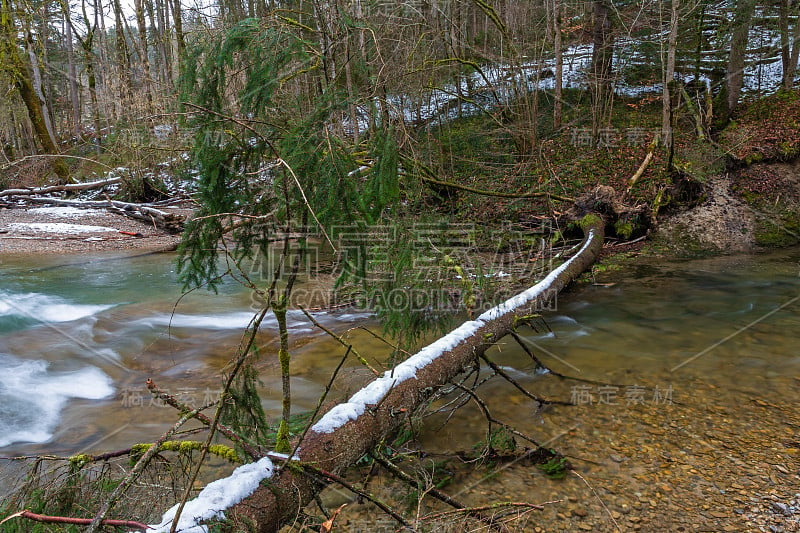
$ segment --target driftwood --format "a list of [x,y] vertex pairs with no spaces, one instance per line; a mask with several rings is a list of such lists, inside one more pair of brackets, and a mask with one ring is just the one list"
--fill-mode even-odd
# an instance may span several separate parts
[[57,185],[35,188],[29,188],[7,189],[0,192],[0,198],[18,196],[24,196],[27,203],[45,204],[83,208],[101,208],[119,214],[144,221],[168,232],[176,234],[183,230],[184,217],[176,214],[163,211],[150,206],[113,200],[95,201],[68,200],[46,197],[42,195],[58,192],[69,192],[99,188],[121,182],[123,178],[118,177],[91,182]]
[[184,217],[180,215],[163,211],[146,205],[125,202],[114,200],[89,201],[71,200],[43,197],[31,197],[24,200],[30,203],[45,204],[83,208],[98,208],[108,210],[112,212],[140,220],[171,233],[180,233],[183,228]]
[[118,183],[122,181],[121,177],[107,179],[91,182],[57,185],[35,188],[29,188],[7,189],[0,192],[0,198],[14,196],[35,196],[57,192],[65,192],[83,190],[102,187]]
[[[543,308],[562,289],[591,265],[602,250],[604,221],[599,217],[586,218],[585,239],[577,254],[566,263],[552,272],[542,282],[462,326],[435,344],[443,347],[439,355],[417,367],[412,378],[396,381],[374,405],[368,404],[361,415],[328,428],[315,426],[305,435],[295,458],[243,500],[225,511],[225,516],[236,524],[247,524],[249,531],[272,532],[296,518],[298,514],[332,478],[319,472],[338,475],[364,455],[372,451],[384,436],[399,429],[409,415],[428,400],[441,388],[472,365],[477,358],[504,336],[512,332],[517,318]],[[392,379],[393,374],[381,379]]]

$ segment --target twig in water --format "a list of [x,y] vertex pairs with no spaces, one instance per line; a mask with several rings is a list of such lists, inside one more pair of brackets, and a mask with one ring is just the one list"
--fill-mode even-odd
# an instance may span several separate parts
[[488,409],[488,407],[485,403],[475,392],[460,385],[455,386],[470,395],[483,413],[490,425],[489,432],[487,435],[487,445],[490,441],[491,433],[491,424],[497,424],[513,434],[520,437],[536,446],[538,448],[542,446],[539,443],[511,426],[493,417]]
[[300,437],[291,453],[286,460],[285,464],[293,458],[306,436],[312,425],[312,423],[318,414],[328,394],[332,388],[334,381],[352,349],[352,347],[348,345],[347,350],[332,374],[330,379],[323,393],[320,397],[314,412],[310,418],[308,424]]
[[484,354],[481,354],[481,358],[489,365],[492,370],[505,379],[526,396],[538,403],[540,406],[549,404],[566,405],[572,405],[572,403],[555,400],[549,400],[535,396],[522,386],[501,368]]
[[393,518],[399,523],[403,525],[405,529],[416,533],[416,530],[399,514],[380,500],[369,494],[359,489],[336,474],[326,471],[307,463],[300,463],[301,467],[331,481],[338,483],[348,490],[361,497],[371,502]]
[[376,377],[381,374],[373,367],[369,363],[366,359],[362,356],[348,343],[340,336],[335,333],[321,324],[302,306],[298,306],[299,308],[312,323],[312,324],[320,329],[344,346],[356,356],[360,363],[369,369]]
[[594,488],[588,483],[586,479],[573,469],[571,472],[584,482],[586,485],[593,493],[598,500],[605,511],[606,512],[618,531],[622,531],[618,523],[614,518],[610,511],[602,499]]

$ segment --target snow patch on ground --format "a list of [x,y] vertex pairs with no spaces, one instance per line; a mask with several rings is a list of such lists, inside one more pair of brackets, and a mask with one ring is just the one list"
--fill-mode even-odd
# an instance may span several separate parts
[[62,206],[60,207],[43,207],[28,209],[29,212],[57,218],[78,218],[93,215],[99,215],[104,213],[104,210],[92,209],[83,209],[75,207]]
[[63,234],[76,234],[87,233],[110,232],[117,232],[118,230],[110,227],[63,223],[13,223],[8,226],[9,231],[21,232],[30,231],[37,232]]

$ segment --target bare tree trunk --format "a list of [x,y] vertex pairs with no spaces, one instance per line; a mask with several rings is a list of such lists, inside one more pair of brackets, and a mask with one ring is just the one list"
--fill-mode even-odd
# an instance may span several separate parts
[[172,0],[172,6],[173,24],[175,32],[176,42],[177,68],[180,69],[180,64],[185,51],[185,41],[182,24],[182,8],[180,0]]
[[103,9],[102,0],[94,0],[93,5],[94,13],[96,24],[100,31],[96,33],[95,46],[96,44],[97,56],[95,74],[95,85],[98,96],[98,100],[103,109],[102,117],[107,127],[110,127],[111,122],[117,120],[117,109],[115,104],[116,98],[109,94],[110,89],[109,78],[110,67],[111,62],[108,58],[109,54],[107,39],[108,33],[105,25],[106,21],[103,15]]
[[792,40],[793,43],[788,67],[784,75],[783,85],[787,89],[791,89],[794,84],[794,80],[800,57],[800,14],[798,14],[793,31]]
[[785,87],[786,79],[786,74],[789,67],[790,55],[791,56],[789,38],[789,0],[780,0],[779,5],[779,29],[781,48],[781,55],[782,71],[783,75],[782,80],[782,86]]
[[[781,85],[784,90],[789,90],[793,87],[795,75],[798,63],[798,57],[800,54],[800,12],[796,9],[794,10],[795,22],[791,35],[789,34],[790,5],[789,0],[781,0],[780,7],[780,25],[781,47],[781,55],[783,71]],[[792,6],[796,7],[798,4],[793,1]]]
[[555,64],[554,91],[554,105],[553,126],[555,130],[560,130],[562,123],[563,74],[563,57],[561,27],[561,0],[552,0],[552,29],[554,41]]
[[322,52],[323,69],[325,76],[326,85],[331,83],[337,77],[337,71],[334,51],[333,53],[334,44],[332,32],[333,32],[333,17],[329,0],[313,0],[313,4],[320,35],[320,45]]
[[119,75],[119,100],[118,104],[122,112],[120,116],[124,116],[124,111],[129,105],[131,86],[129,54],[125,35],[122,10],[121,5],[119,0],[113,0],[112,4],[115,20],[115,37],[117,64]]
[[[99,18],[99,14],[95,8],[93,19],[90,20],[86,6],[87,0],[82,0],[80,5],[83,21],[86,28],[86,35],[82,38],[72,24],[70,17],[70,11],[69,6],[65,3],[62,4],[62,8],[67,25],[70,27],[81,48],[87,77],[87,85],[89,92],[93,126],[95,130],[95,145],[97,153],[100,154],[101,138],[100,109],[97,95],[94,48],[95,37],[97,33]],[[96,9],[96,2],[94,6]]]
[[157,27],[158,41],[161,54],[162,81],[165,85],[172,86],[172,81],[171,40],[169,36],[169,27],[168,14],[165,9],[164,4],[164,0],[155,0],[154,8],[157,21]]
[[75,137],[81,139],[81,134],[80,128],[81,122],[81,112],[79,88],[77,78],[74,47],[72,29],[72,25],[65,21],[64,27],[65,39],[65,46],[67,54],[68,64],[69,91],[72,115],[72,127]]
[[727,103],[726,118],[730,117],[738,105],[744,82],[745,55],[747,48],[750,25],[756,5],[755,0],[739,0],[736,4],[728,65],[726,75]]
[[152,94],[151,77],[149,55],[149,51],[147,39],[147,28],[142,0],[134,0],[135,13],[138,29],[139,50],[142,67],[143,85],[145,92],[148,110],[152,107],[153,96]]
[[612,96],[611,86],[612,64],[614,47],[609,0],[594,0],[593,38],[592,77],[592,131],[593,139],[597,140],[599,129],[607,122],[610,109]]
[[[37,138],[41,145],[45,154],[51,154],[55,156],[59,153],[57,146],[54,144],[46,127],[44,115],[40,100],[35,91],[24,64],[20,62],[19,65],[20,68],[15,77],[15,84],[26,107]],[[52,169],[58,177],[60,182],[64,183],[68,181],[70,177],[69,169],[61,157],[53,157],[50,162]]]
[[670,24],[670,31],[668,39],[668,45],[665,71],[664,71],[662,107],[662,141],[667,148],[671,157],[673,145],[672,112],[672,88],[675,83],[674,78],[676,54],[676,49],[678,29],[678,13],[680,5],[680,0],[672,0]]
[[31,82],[33,90],[39,100],[44,124],[53,146],[58,145],[58,140],[54,130],[48,105],[43,90],[43,79],[41,69],[39,65],[39,58],[34,49],[34,42],[32,34],[29,29],[26,33],[26,48],[31,67]]
[[89,93],[93,127],[94,127],[95,145],[98,155],[101,150],[101,134],[102,130],[101,123],[100,105],[98,100],[97,91],[97,86],[95,70],[95,58],[93,52],[93,44],[97,26],[90,25],[86,14],[84,1],[84,18],[88,28],[86,37],[82,38],[78,37],[79,43],[82,49]]
[[7,69],[12,75],[12,80],[26,108],[37,139],[41,146],[44,154],[52,155],[49,162],[53,171],[61,182],[67,182],[70,176],[68,167],[62,158],[58,156],[59,151],[47,127],[41,101],[36,91],[27,65],[17,44],[18,28],[11,16],[15,11],[9,0],[0,0],[0,56],[4,57],[8,63]]

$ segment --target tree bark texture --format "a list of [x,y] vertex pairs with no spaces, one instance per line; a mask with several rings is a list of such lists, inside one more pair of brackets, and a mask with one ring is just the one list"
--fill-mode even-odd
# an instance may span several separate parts
[[[41,101],[36,92],[28,66],[17,43],[18,30],[12,17],[14,11],[10,1],[4,0],[0,4],[0,56],[4,56],[8,62],[7,68],[26,108],[37,139],[41,146],[43,153],[57,155],[59,151],[50,135],[46,123]],[[67,164],[59,157],[53,157],[50,162],[51,167],[61,182],[66,182],[69,178],[69,170]]]
[[738,104],[744,83],[745,56],[747,49],[750,26],[756,4],[755,0],[741,0],[736,3],[728,64],[726,76],[727,94],[727,114],[728,118],[734,112]]
[[666,63],[663,86],[662,103],[662,141],[669,151],[671,157],[673,145],[672,140],[672,103],[676,56],[678,28],[678,13],[680,5],[680,0],[672,0],[672,4]]
[[597,140],[598,131],[608,120],[611,106],[612,92],[612,73],[614,46],[614,38],[612,31],[611,9],[608,0],[594,0],[593,5],[593,26],[592,85],[591,90],[592,94],[593,136]]

